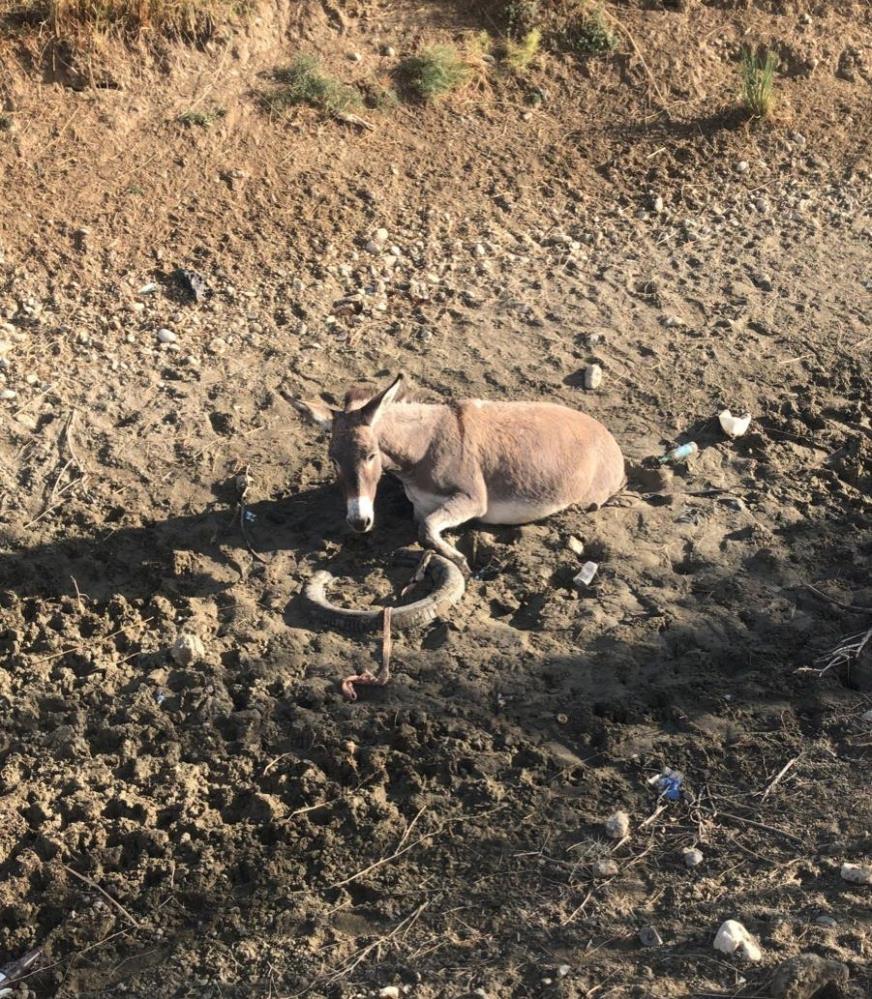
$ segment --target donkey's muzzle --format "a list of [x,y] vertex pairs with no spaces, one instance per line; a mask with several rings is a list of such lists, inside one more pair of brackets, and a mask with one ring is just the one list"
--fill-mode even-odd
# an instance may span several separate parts
[[372,529],[374,522],[374,514],[372,501],[365,497],[356,497],[348,501],[347,508],[347,522],[357,533],[366,533]]
[[352,529],[359,533],[367,533],[372,529],[374,522],[374,518],[371,516],[362,517],[358,516],[356,517],[348,517],[347,520]]

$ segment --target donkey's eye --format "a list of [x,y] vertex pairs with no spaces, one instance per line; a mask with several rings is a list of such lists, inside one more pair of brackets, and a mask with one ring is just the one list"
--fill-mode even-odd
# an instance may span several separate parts
[[377,454],[374,452],[369,454],[366,458],[367,462],[373,462],[377,459]]

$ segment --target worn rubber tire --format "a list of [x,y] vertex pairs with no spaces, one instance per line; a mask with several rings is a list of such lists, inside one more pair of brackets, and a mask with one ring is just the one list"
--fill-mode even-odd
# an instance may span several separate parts
[[[433,580],[434,588],[428,595],[410,604],[392,608],[391,625],[393,630],[400,631],[424,627],[445,614],[449,608],[461,599],[465,591],[465,579],[459,568],[449,560],[440,555],[433,554],[426,570],[427,577]],[[342,631],[354,633],[363,633],[383,628],[383,608],[361,610],[338,607],[331,603],[325,592],[334,579],[330,572],[323,570],[313,575],[303,590],[303,599],[310,613],[322,623]]]

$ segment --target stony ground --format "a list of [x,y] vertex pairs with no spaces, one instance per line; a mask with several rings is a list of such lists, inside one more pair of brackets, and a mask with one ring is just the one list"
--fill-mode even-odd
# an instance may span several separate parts
[[[596,61],[546,56],[526,80],[495,79],[440,106],[366,111],[371,133],[301,110],[271,121],[256,104],[267,71],[300,49],[317,52],[349,81],[389,79],[388,42],[402,54],[427,41],[492,27],[493,6],[373,4],[280,8],[202,51],[162,45],[120,59],[99,51],[46,65],[19,35],[6,43],[0,90],[13,125],[2,142],[0,292],[3,430],[0,434],[0,966],[40,946],[43,966],[14,996],[393,996],[727,997],[814,995],[780,988],[776,969],[801,953],[839,962],[830,994],[856,999],[872,993],[871,887],[842,879],[842,864],[872,861],[872,804],[868,791],[872,657],[826,668],[837,642],[872,626],[870,334],[869,14],[862,4],[700,4],[615,7],[639,46]],[[410,507],[395,483],[382,483],[373,535],[347,533],[321,435],[300,422],[287,396],[333,394],[358,378],[381,384],[402,368],[423,397],[549,398],[588,410],[616,433],[633,472],[624,502],[591,516],[572,510],[532,527],[456,532],[477,574],[449,621],[394,642],[394,683],[344,704],[336,681],[377,661],[378,645],[318,629],[298,601],[303,581],[325,564],[344,579],[347,602],[389,599],[403,579],[394,551],[415,542]],[[736,47],[746,31],[782,46],[781,110],[773,124],[752,126],[732,114]],[[712,949],[724,920],[739,919],[763,949],[756,963]],[[235,473],[251,472],[249,549],[233,518]],[[697,457],[663,474],[652,459],[687,439],[699,444]],[[716,422],[723,407],[753,415],[748,435],[728,441]],[[181,664],[169,652],[181,632],[199,636],[204,654]],[[209,292],[196,303],[173,274],[180,266],[203,274]],[[655,779],[669,767],[684,774],[679,800],[661,799]],[[191,107],[226,111],[206,129],[177,123]],[[601,389],[583,389],[583,369],[595,362],[605,371]],[[590,588],[571,581],[588,558],[600,566]],[[629,834],[610,838],[606,820],[623,809]]]

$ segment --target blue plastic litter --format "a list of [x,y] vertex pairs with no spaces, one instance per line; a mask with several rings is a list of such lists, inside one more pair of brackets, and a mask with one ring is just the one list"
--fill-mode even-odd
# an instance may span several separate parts
[[681,798],[684,776],[679,772],[668,769],[657,779],[657,787],[662,797],[669,801],[677,801]]

